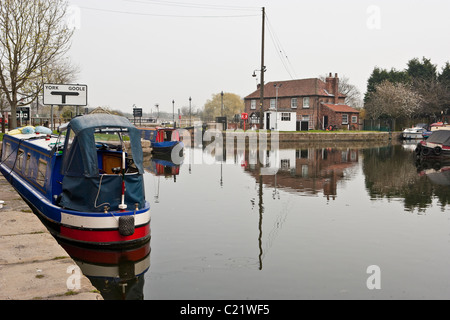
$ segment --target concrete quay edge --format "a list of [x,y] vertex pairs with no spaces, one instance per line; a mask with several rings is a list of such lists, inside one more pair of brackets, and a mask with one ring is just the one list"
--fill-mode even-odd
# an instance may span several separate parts
[[0,174],[0,199],[5,202],[0,210],[0,300],[104,300],[98,290],[93,286],[88,278],[81,273],[80,284],[77,288],[70,290],[74,283],[72,270],[76,264],[50,233],[38,218],[4,177]]

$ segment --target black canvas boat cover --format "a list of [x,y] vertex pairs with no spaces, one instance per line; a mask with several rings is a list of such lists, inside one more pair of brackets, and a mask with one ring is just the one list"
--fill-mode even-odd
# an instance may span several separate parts
[[428,144],[428,142],[441,144],[446,146],[450,146],[450,130],[437,130],[432,133],[426,141]]
[[[130,210],[138,203],[140,209],[145,205],[144,194],[143,175],[144,171],[143,164],[143,155],[139,130],[124,117],[105,114],[95,114],[77,117],[71,120],[67,127],[67,131],[63,156],[62,173],[64,177],[62,185],[63,191],[60,203],[65,208],[82,211],[99,211],[103,210],[102,204],[106,203],[112,210],[116,210],[120,202],[122,177],[125,179],[125,202]],[[94,134],[100,131],[105,132],[119,131],[126,134],[130,140],[132,157],[138,171],[124,176],[120,174],[112,175],[101,175],[99,171],[97,147]]]

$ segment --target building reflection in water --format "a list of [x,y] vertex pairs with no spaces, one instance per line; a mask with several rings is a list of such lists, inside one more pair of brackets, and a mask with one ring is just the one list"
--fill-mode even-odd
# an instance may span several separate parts
[[[350,148],[312,148],[286,149],[281,149],[275,152],[266,151],[262,164],[268,164],[276,158],[278,170],[274,175],[263,175],[263,184],[273,187],[276,193],[279,188],[288,191],[305,193],[311,195],[316,195],[321,192],[328,199],[335,199],[337,195],[337,183],[345,178],[345,172],[358,164],[359,156],[359,150]],[[257,179],[259,172],[259,164],[245,165],[245,170]]]
[[[308,145],[300,146],[296,148],[270,150],[270,146],[256,150],[239,144],[234,148],[227,148],[222,145],[216,145],[211,155],[222,168],[223,163],[240,165],[244,170],[254,178],[257,184],[257,196],[252,202],[258,209],[259,216],[258,223],[258,237],[257,241],[258,251],[258,269],[263,270],[263,260],[267,250],[264,244],[264,236],[273,239],[274,235],[282,224],[277,223],[276,228],[265,235],[263,233],[263,223],[265,207],[264,200],[264,191],[272,187],[272,199],[280,200],[280,189],[285,191],[311,194],[315,195],[322,191],[326,199],[336,199],[338,182],[345,178],[345,172],[350,168],[357,166],[359,159],[359,149],[346,146],[340,147],[327,147],[319,148]],[[222,169],[221,169],[220,180],[221,186],[223,182]]]

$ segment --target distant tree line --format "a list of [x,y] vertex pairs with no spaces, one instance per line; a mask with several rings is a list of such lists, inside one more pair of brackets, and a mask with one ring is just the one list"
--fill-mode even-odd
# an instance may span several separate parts
[[373,119],[392,119],[395,127],[396,121],[401,120],[402,123],[409,123],[413,120],[424,119],[430,121],[445,120],[450,110],[450,63],[446,62],[445,66],[439,71],[436,65],[432,63],[430,59],[423,57],[422,60],[415,58],[408,61],[406,69],[400,71],[393,68],[388,70],[375,67],[368,80],[366,93],[364,99],[366,118]]

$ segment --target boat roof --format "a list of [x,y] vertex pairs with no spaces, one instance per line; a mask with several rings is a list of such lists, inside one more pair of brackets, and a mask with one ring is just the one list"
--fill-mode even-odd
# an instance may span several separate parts
[[165,127],[140,127],[137,129],[141,130],[156,131],[160,131],[164,130],[171,131],[177,130],[180,128],[176,128],[170,127],[171,128]]
[[29,143],[48,151],[52,150],[53,147],[57,140],[57,136],[52,136],[48,138],[47,134],[38,134],[34,133],[30,134],[24,134],[20,133],[22,134],[18,134],[10,135],[6,134],[5,137],[12,137],[19,140],[26,141]]
[[439,143],[445,145],[450,145],[450,130],[438,130],[433,132],[426,141],[428,142],[435,143]]
[[82,131],[86,129],[98,128],[102,127],[125,128],[131,128],[136,129],[136,127],[127,119],[123,117],[115,115],[103,114],[93,114],[89,115],[80,116],[75,118],[70,121],[69,125],[73,131],[77,134]]

